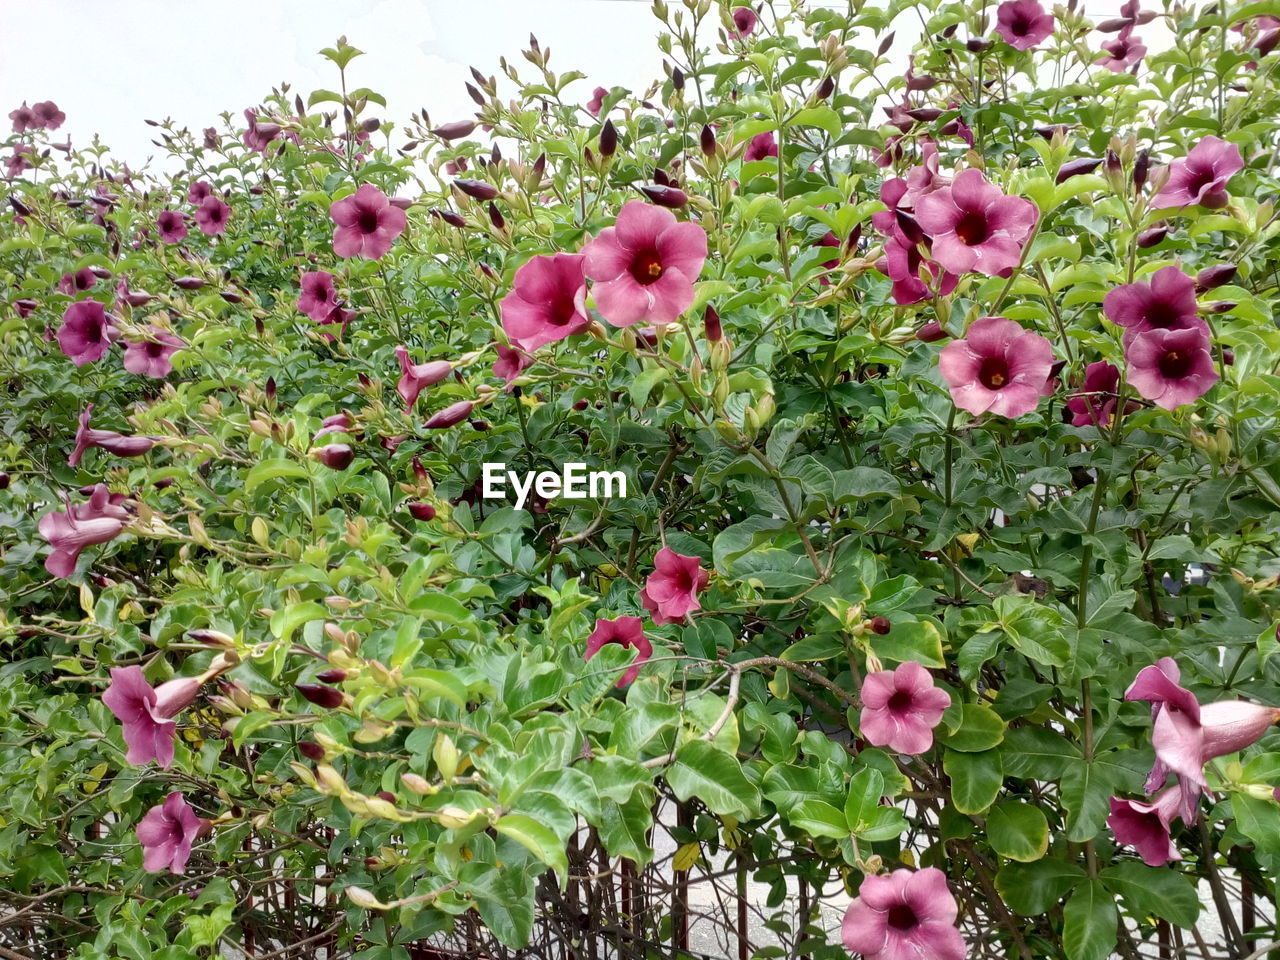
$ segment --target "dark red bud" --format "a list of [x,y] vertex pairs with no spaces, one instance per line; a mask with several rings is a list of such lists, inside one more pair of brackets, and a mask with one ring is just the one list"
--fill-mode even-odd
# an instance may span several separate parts
[[158,490],[163,490],[172,486],[175,482],[175,477],[166,477],[156,481],[153,485],[154,488]]
[[532,174],[535,181],[541,181],[545,170],[546,160],[546,154],[544,152],[539,154],[538,158],[534,162],[532,166]]
[[[1229,366],[1234,365],[1234,351],[1228,348],[1224,348],[1222,351],[1222,357],[1224,365]],[[1278,636],[1280,636],[1280,627],[1278,627],[1277,632]]]
[[599,152],[602,157],[611,157],[616,151],[618,144],[618,137],[616,129],[611,119],[606,119],[601,131],[599,138]]
[[870,628],[876,635],[885,635],[889,633],[891,629],[891,622],[886,618],[882,616],[876,616],[870,622]]
[[458,401],[435,414],[424,423],[424,429],[441,429],[453,426],[468,418],[475,404],[470,401]]
[[653,180],[661,186],[672,186],[673,184],[667,173],[662,168],[655,168]]
[[1197,292],[1202,292],[1222,286],[1231,282],[1235,277],[1237,269],[1235,264],[1225,263],[1208,267],[1198,273],[1196,279]]
[[647,185],[640,187],[640,192],[658,206],[670,208],[680,208],[687,204],[688,198],[684,191],[673,187],[657,185]]
[[31,215],[31,210],[27,207],[13,194],[9,194],[7,200],[16,213],[20,216],[26,217]]
[[491,150],[491,163],[496,164],[501,162],[502,156],[499,146],[495,143]]
[[1138,155],[1135,161],[1133,176],[1133,182],[1137,191],[1141,191],[1146,183],[1150,167],[1150,150],[1143,149]]
[[685,84],[683,72],[677,67],[673,67],[671,74],[672,86],[675,91],[683,91]]
[[706,336],[709,342],[715,342],[721,340],[723,336],[723,330],[721,321],[718,313],[713,306],[707,305],[704,315],[704,324]]
[[1119,31],[1130,25],[1133,21],[1129,18],[1116,18],[1104,21],[1098,24],[1095,29],[1103,33],[1110,33]]
[[430,212],[435,216],[454,227],[461,228],[466,227],[466,220],[459,214],[453,211],[432,208]]
[[1207,309],[1210,313],[1217,314],[1228,312],[1233,309],[1239,304],[1235,301],[1215,301],[1209,305]]
[[1140,232],[1136,239],[1137,246],[1144,249],[1156,246],[1164,240],[1167,236],[1170,228],[1166,225],[1160,225],[1151,227]]
[[395,798],[394,794],[384,790],[376,793],[375,795],[389,803],[394,803],[396,798]]
[[704,124],[701,131],[700,138],[700,147],[701,151],[705,156],[710,157],[714,155],[716,150],[716,138],[714,130],[708,125]]
[[573,404],[573,410],[580,411],[587,409],[590,404],[588,400],[584,399],[580,399]]
[[916,332],[916,338],[922,342],[931,343],[947,338],[948,334],[937,321],[931,321],[921,326]]
[[1060,184],[1074,176],[1091,173],[1102,162],[1100,158],[1079,158],[1066,162],[1061,166],[1055,179],[1055,183]]
[[306,700],[318,706],[328,709],[337,708],[343,704],[343,695],[340,690],[321,684],[297,683],[296,688]]
[[946,112],[937,108],[919,108],[907,111],[907,115],[918,121],[925,122],[931,122],[937,119]]
[[479,90],[468,81],[465,86],[469,95],[474,102],[483,107],[486,103],[486,100]]
[[966,41],[966,48],[969,52],[976,53],[980,53],[986,50],[990,45],[989,41],[979,38],[971,38]]
[[472,429],[478,432],[484,432],[491,429],[491,425],[488,421],[481,419],[474,419],[469,422]]
[[336,684],[345,680],[347,675],[345,670],[334,668],[330,668],[317,673],[316,678],[326,684]]
[[188,276],[177,278],[173,281],[176,286],[184,290],[196,290],[205,286],[205,282],[202,278]]
[[877,50],[877,56],[882,56],[888,52],[892,45],[896,36],[896,32],[890,32],[881,42]]
[[324,748],[314,741],[301,741],[298,745],[298,749],[304,756],[313,761],[318,762],[322,761],[325,756]]
[[496,229],[501,230],[505,228],[505,220],[500,212],[491,201],[488,205],[488,212],[489,218],[492,224]]
[[830,97],[834,91],[835,82],[833,77],[828,74],[821,82],[815,94],[816,99],[820,100],[824,100]]
[[327,467],[337,470],[345,470],[353,461],[355,457],[355,452],[348,444],[330,444],[313,451],[314,456]]
[[477,200],[486,201],[496,198],[500,191],[494,186],[486,182],[472,179],[456,179],[453,185],[465,194]]
[[265,387],[265,395],[268,401],[275,401],[277,394],[277,385],[274,377],[268,377]]
[[1113,173],[1118,173],[1122,171],[1123,167],[1119,156],[1112,150],[1108,149],[1105,159],[1106,171]]
[[469,121],[457,121],[459,122],[448,123],[430,131],[434,135],[446,141],[450,141],[468,136],[476,129],[476,123]]
[[434,519],[436,515],[436,510],[434,506],[428,503],[422,502],[412,502],[408,504],[408,510],[415,520],[424,522],[428,522]]

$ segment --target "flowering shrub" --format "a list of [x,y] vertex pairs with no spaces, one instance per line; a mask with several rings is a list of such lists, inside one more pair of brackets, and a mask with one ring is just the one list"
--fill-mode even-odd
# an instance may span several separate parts
[[[666,76],[645,92],[563,71],[536,42],[494,76],[473,70],[474,118],[388,120],[345,39],[325,51],[340,91],[279,91],[202,133],[154,123],[166,160],[144,175],[91,147],[52,142],[64,115],[49,101],[13,107],[0,252],[1,423],[0,943],[4,957],[346,956],[406,960],[456,934],[473,956],[541,949],[687,954],[690,884],[734,874],[743,957],[1109,957],[1212,941],[1243,957],[1273,940],[1279,854],[1280,336],[1275,329],[1280,8],[1272,1],[1140,9],[1095,24],[1075,4],[850,4],[838,9],[654,1]],[[571,464],[625,478],[625,491],[571,499],[544,478]],[[516,504],[487,489],[486,462],[542,473]],[[746,929],[751,881],[768,935]]]

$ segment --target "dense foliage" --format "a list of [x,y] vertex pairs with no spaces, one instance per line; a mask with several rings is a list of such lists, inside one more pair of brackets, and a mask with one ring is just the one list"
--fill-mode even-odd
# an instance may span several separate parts
[[[679,897],[637,908],[624,892],[649,870],[686,884],[730,870],[769,886],[770,956],[1104,957],[1201,940],[1202,900],[1219,916],[1203,935],[1241,957],[1272,940],[1280,849],[1280,657],[1280,335],[1277,331],[1280,9],[1274,1],[1123,10],[1095,24],[1077,6],[853,0],[840,9],[654,1],[667,75],[644,92],[596,86],[537,45],[470,84],[476,117],[387,119],[346,40],[327,50],[335,90],[280,91],[202,132],[156,122],[161,161],[140,174],[100,148],[56,144],[57,106],[14,104],[0,226],[0,956],[174,959],[220,955],[418,957],[418,942],[457,930],[487,956],[543,935],[638,956],[683,950]],[[558,498],[549,485],[486,499],[483,463],[515,471],[621,471],[626,495]],[[601,877],[624,884],[622,906],[590,899]],[[677,844],[655,866],[655,815]],[[840,930],[819,909],[854,898]]]

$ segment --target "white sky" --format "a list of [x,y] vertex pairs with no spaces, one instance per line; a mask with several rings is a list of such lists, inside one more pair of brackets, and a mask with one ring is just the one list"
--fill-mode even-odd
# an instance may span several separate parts
[[[462,87],[470,65],[496,75],[498,56],[506,55],[526,77],[535,70],[519,56],[531,31],[553,52],[551,67],[559,73],[578,68],[588,76],[567,91],[585,103],[595,85],[627,87],[638,92],[661,75],[661,56],[654,41],[660,27],[646,0],[198,0],[0,0],[0,123],[22,101],[54,100],[68,116],[56,139],[69,135],[76,146],[84,146],[98,132],[114,154],[136,167],[159,150],[150,143],[156,132],[142,120],[168,117],[195,130],[217,124],[218,114],[256,104],[284,80],[304,94],[316,88],[336,88],[336,68],[316,53],[342,35],[367,54],[349,66],[350,84],[374,89],[388,98],[387,116],[402,125],[410,112],[426,106],[434,123],[470,118],[475,108]],[[1123,0],[1089,0],[1087,10],[1096,20],[1116,15]],[[897,48],[906,48],[913,17],[901,18]]]

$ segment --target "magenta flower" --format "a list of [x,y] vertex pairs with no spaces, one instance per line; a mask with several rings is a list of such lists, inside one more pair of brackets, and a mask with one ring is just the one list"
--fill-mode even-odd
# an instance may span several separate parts
[[864,878],[855,899],[846,912],[842,924],[842,940],[847,950],[869,960],[965,960],[966,945],[955,924],[958,913],[957,905],[947,886],[945,874],[936,868],[928,867],[914,872],[901,868],[885,876],[868,876]]
[[169,375],[173,369],[171,360],[174,354],[187,345],[182,339],[173,334],[155,327],[149,327],[147,339],[127,342],[124,350],[123,367],[128,372],[137,375],[160,379]]
[[898,754],[917,755],[926,752],[933,745],[933,730],[939,723],[943,713],[951,704],[951,697],[946,691],[935,687],[933,678],[923,666],[913,661],[908,661],[891,670],[884,670],[868,674],[863,683],[860,694],[863,706],[859,723],[862,736],[874,746],[888,746]]
[[410,360],[407,348],[401,344],[394,349],[403,374],[397,384],[397,391],[404,403],[406,415],[410,413],[422,390],[446,378],[452,372],[452,364],[444,360],[431,361],[423,364],[413,364]]
[[34,112],[24,100],[22,105],[9,113],[9,117],[13,124],[12,128],[15,133],[22,133],[38,128]]
[[14,148],[14,153],[5,160],[6,176],[10,178],[15,178],[27,169],[32,169],[33,165],[28,158],[35,155],[34,148],[27,144],[17,144]]
[[773,131],[766,131],[751,138],[745,150],[743,158],[745,162],[750,162],[778,156],[778,147]]
[[46,570],[55,577],[66,579],[74,572],[80,553],[85,547],[105,543],[113,539],[126,527],[129,515],[123,506],[124,496],[111,493],[103,483],[94,487],[88,502],[78,505],[66,504],[66,510],[49,512],[38,522],[38,532],[54,549],[45,561]]
[[665,546],[655,555],[654,570],[649,576],[640,594],[642,605],[650,613],[655,625],[683,622],[689,613],[700,608],[699,594],[709,583],[709,573],[701,568],[699,558],[679,554]]
[[1035,204],[1024,198],[1005,195],[998,187],[988,182],[981,171],[971,168],[958,174],[951,185],[923,195],[916,201],[915,218],[923,232],[932,237],[931,255],[944,269],[957,274],[974,271],[990,276],[1000,275],[1018,265],[1025,244],[1038,217]]
[[670,210],[633,200],[623,206],[613,227],[606,228],[583,248],[586,275],[594,281],[593,294],[597,308],[608,322],[619,327],[631,326],[643,320],[655,324],[671,323],[692,305],[694,294],[693,283],[701,272],[707,253],[707,235],[701,226],[688,222],[678,222]]
[[503,379],[508,385],[509,391],[515,379],[526,369],[534,363],[533,358],[516,347],[510,347],[499,343],[495,345],[498,358],[493,365],[492,371],[494,375]]
[[964,339],[954,340],[943,347],[939,357],[939,371],[949,386],[954,405],[974,415],[990,412],[1010,418],[1018,417],[1035,409],[1040,396],[1046,393],[1053,357],[1051,344],[1044,337],[1023,328],[1015,321],[996,317],[984,317],[973,323],[966,332]]
[[1220,379],[1214,367],[1207,327],[1202,323],[1196,327],[1177,329],[1152,329],[1135,336],[1126,347],[1127,381],[1144,398],[1167,410],[1193,402],[1206,393]]
[[1181,859],[1181,855],[1172,841],[1170,831],[1172,821],[1179,812],[1182,792],[1178,786],[1172,786],[1161,793],[1154,802],[1147,802],[1110,797],[1110,814],[1106,820],[1117,842],[1134,847],[1144,862],[1150,866],[1162,866],[1169,862]]
[[301,294],[297,304],[299,311],[308,316],[317,323],[327,324],[338,305],[337,293],[333,275],[324,271],[305,272],[301,277],[300,284]]
[[644,635],[641,617],[625,616],[613,620],[597,619],[594,630],[588,638],[585,653],[585,661],[590,661],[603,646],[609,643],[614,643],[636,650],[638,655],[634,661],[618,680],[616,685],[622,687],[630,684],[637,678],[642,664],[652,657],[652,644]]
[[758,25],[758,17],[754,10],[749,7],[742,6],[734,8],[731,13],[737,36],[741,39],[753,34]]
[[211,184],[205,181],[198,181],[192,183],[188,189],[187,200],[194,205],[198,206],[204,202],[207,198],[213,195],[213,188]]
[[125,760],[132,765],[141,766],[153,759],[164,769],[168,769],[173,760],[176,729],[174,717],[194,701],[200,689],[202,677],[182,677],[167,681],[156,688],[151,687],[139,666],[111,669],[111,682],[102,697],[104,703],[123,725],[123,736],[128,748]]
[[50,130],[57,130],[66,119],[65,113],[59,109],[54,101],[42,101],[34,104],[31,109],[34,121],[33,126]]
[[147,872],[160,872],[167,869],[176,874],[184,873],[196,839],[208,833],[211,828],[209,820],[197,816],[180,792],[175,791],[168,794],[164,802],[149,809],[136,828],[136,834],[143,849],[143,866]]
[[1221,209],[1229,203],[1230,196],[1226,186],[1230,178],[1245,166],[1238,147],[1213,135],[1206,135],[1185,157],[1174,160],[1169,166],[1169,177],[1164,186],[1152,201],[1154,207],[1179,207],[1196,204],[1209,209]]
[[207,235],[218,235],[225,232],[231,213],[231,207],[216,196],[211,195],[204,200],[197,209],[194,215],[194,219],[199,229]]
[[69,305],[64,313],[63,321],[58,331],[57,338],[62,352],[73,360],[75,366],[81,366],[99,359],[107,352],[116,334],[115,329],[100,302],[92,300],[84,300]]
[[998,6],[996,30],[1009,45],[1019,50],[1025,51],[1037,45],[1052,34],[1055,24],[1054,17],[1046,12],[1036,0],[1007,0]]
[[365,183],[353,194],[331,205],[331,216],[336,225],[333,235],[333,249],[337,256],[349,258],[359,256],[368,259],[379,259],[389,251],[396,238],[404,231],[407,221],[405,212],[392,204],[383,192],[371,184]]
[[1176,266],[1170,265],[1156,271],[1148,282],[1137,282],[1119,286],[1108,292],[1103,301],[1103,310],[1106,317],[1114,323],[1126,329],[1126,344],[1136,335],[1155,329],[1184,329],[1203,326],[1197,315],[1196,283]]
[[1115,73],[1120,73],[1137,63],[1145,56],[1147,49],[1140,39],[1132,35],[1132,24],[1122,29],[1114,41],[1101,43],[1102,50],[1108,55],[1098,60],[1098,64]]
[[[1072,421],[1073,426],[1090,426],[1106,427],[1112,422],[1117,402],[1117,392],[1121,374],[1114,365],[1106,361],[1098,361],[1087,365],[1082,389],[1070,396],[1067,402],[1068,410],[1073,414]],[[1131,400],[1126,405],[1126,412],[1135,406]]]
[[249,150],[265,154],[268,145],[281,135],[282,128],[279,124],[268,122],[259,123],[256,111],[249,109],[244,109],[244,115],[247,123],[247,127],[243,135],[243,141]]
[[161,241],[168,244],[178,243],[186,238],[188,231],[184,217],[181,213],[171,210],[164,210],[157,216],[157,228]]
[[72,273],[64,274],[59,281],[59,290],[65,294],[70,295],[89,290],[95,285],[97,278],[92,269],[86,267]]
[[502,327],[513,344],[530,353],[541,346],[584,331],[590,322],[585,305],[586,291],[584,268],[586,257],[582,254],[557,253],[551,256],[541,255],[533,257],[516,271],[512,290],[500,303]]
[[606,88],[602,87],[596,87],[593,92],[592,98],[587,103],[586,108],[593,117],[599,117],[603,105],[603,101],[610,91]]
[[89,426],[94,404],[89,402],[79,418],[79,423],[75,439],[75,447],[67,460],[68,466],[77,466],[86,450],[92,447],[102,448],[117,456],[128,457],[140,456],[154,447],[154,440],[144,436],[125,436],[115,431],[94,429]]

